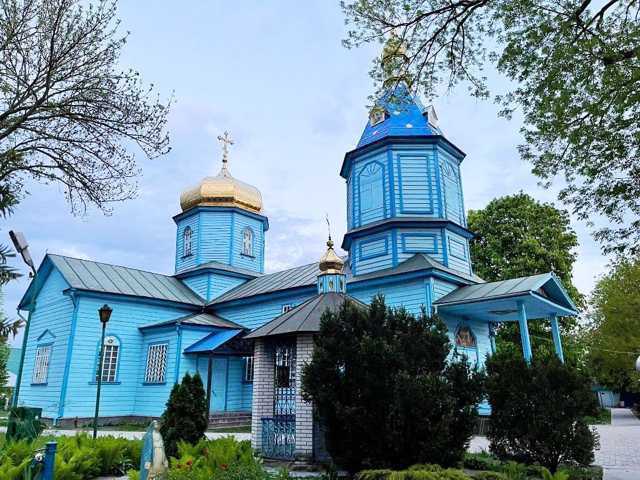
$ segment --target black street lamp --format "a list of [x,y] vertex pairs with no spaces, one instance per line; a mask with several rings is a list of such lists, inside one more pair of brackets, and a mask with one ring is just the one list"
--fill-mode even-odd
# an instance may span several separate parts
[[112,308],[105,304],[98,310],[100,321],[102,325],[99,362],[97,376],[97,385],[96,402],[93,427],[93,438],[97,439],[97,424],[99,413],[100,396],[102,381],[102,373],[104,357],[104,343],[106,326],[110,318],[112,312]]

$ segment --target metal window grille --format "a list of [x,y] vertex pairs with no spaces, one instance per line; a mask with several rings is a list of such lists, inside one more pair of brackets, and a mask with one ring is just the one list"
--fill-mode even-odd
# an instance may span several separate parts
[[166,365],[168,344],[164,343],[165,344],[157,344],[148,346],[147,361],[145,375],[145,383],[165,383]]
[[253,233],[250,228],[245,228],[243,232],[243,254],[249,256],[253,256]]
[[275,390],[274,415],[278,416],[295,415],[296,376],[295,372],[296,366],[296,351],[295,344],[281,344],[276,346],[275,353]]
[[[102,374],[101,372],[102,382],[116,382],[117,367],[119,351],[119,346],[116,342],[118,341],[111,337],[106,337],[103,351]],[[96,382],[98,379],[98,375],[96,375]]]
[[192,255],[192,230],[191,228],[187,226],[184,230],[183,235],[183,256],[188,256]]
[[251,357],[244,357],[244,367],[245,365],[244,374],[244,381],[247,382],[253,382],[254,374],[254,357],[250,356]]
[[51,348],[51,344],[46,346],[39,346],[36,351],[35,363],[33,372],[32,377],[32,383],[39,384],[47,382],[48,372],[50,360]]

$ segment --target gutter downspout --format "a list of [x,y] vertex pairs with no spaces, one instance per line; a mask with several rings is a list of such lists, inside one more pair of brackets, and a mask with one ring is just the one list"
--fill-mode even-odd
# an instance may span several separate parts
[[177,340],[176,364],[175,371],[175,379],[174,384],[179,383],[180,365],[181,357],[182,351],[181,353],[182,345],[182,334],[181,321],[176,322]]
[[18,400],[23,371],[24,363],[25,359],[27,342],[28,338],[32,314],[35,309],[35,297],[31,303],[31,308],[28,315],[27,319],[21,314],[19,309],[17,309],[17,313],[19,317],[25,324],[24,336],[23,338],[21,355],[18,373],[16,380],[16,386],[14,391],[13,400],[12,404],[14,408],[18,406]]

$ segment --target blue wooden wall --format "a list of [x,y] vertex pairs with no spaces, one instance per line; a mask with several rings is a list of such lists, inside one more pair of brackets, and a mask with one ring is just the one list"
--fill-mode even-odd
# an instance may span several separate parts
[[[60,402],[60,393],[64,382],[65,366],[68,353],[70,333],[75,315],[74,303],[71,297],[62,293],[69,286],[57,270],[53,269],[47,274],[42,288],[36,298],[36,308],[31,318],[31,324],[26,346],[25,357],[19,399],[19,405],[43,407],[43,416],[49,418],[57,418]],[[48,375],[46,384],[31,385],[36,351],[39,345],[52,345]]]
[[183,282],[196,293],[206,300],[211,301],[226,292],[247,281],[236,276],[226,275],[221,273],[205,272],[195,275],[183,279]]
[[466,229],[466,222],[460,174],[460,158],[451,154],[449,149],[437,144],[411,145],[396,144],[384,146],[366,152],[352,161],[347,180],[347,206],[348,230],[361,229],[383,220],[409,218],[416,221],[410,228],[389,227],[369,232],[365,230],[354,237],[349,248],[352,273],[360,275],[395,266],[416,253],[425,253],[447,266],[467,274],[471,273],[468,240],[453,231],[448,226],[434,225],[436,221],[448,220]]
[[[264,218],[246,213],[238,209],[220,208],[212,207],[208,208],[200,207],[189,211],[176,217],[176,253],[175,272],[179,273],[191,268],[213,261],[262,273],[264,269]],[[244,228],[250,228],[254,236],[254,252],[252,256],[247,256],[242,253],[243,232]],[[183,237],[184,231],[188,226],[192,231],[192,255],[183,257]]]

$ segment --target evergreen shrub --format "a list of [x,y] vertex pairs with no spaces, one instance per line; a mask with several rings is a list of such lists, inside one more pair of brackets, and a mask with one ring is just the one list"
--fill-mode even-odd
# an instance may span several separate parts
[[178,445],[179,441],[196,444],[203,438],[208,426],[206,396],[201,378],[197,372],[193,377],[187,372],[179,385],[175,384],[171,391],[165,410],[161,418],[161,427],[160,431],[163,437],[167,456],[175,456],[178,451]]
[[594,458],[593,450],[598,444],[597,436],[585,423],[585,417],[598,414],[597,402],[591,391],[589,380],[573,368],[564,365],[555,358],[534,360],[530,366],[519,356],[514,356],[507,353],[499,353],[486,361],[488,400],[492,407],[492,418],[487,436],[490,441],[490,451],[503,460],[511,459],[521,463],[542,465],[555,472],[560,464],[590,465]]
[[304,398],[314,403],[320,420],[325,426],[327,448],[336,464],[352,473],[365,469],[404,469],[416,463],[435,463],[451,467],[462,458],[472,434],[476,415],[476,407],[482,396],[483,374],[470,367],[464,357],[448,358],[452,350],[444,322],[436,316],[428,317],[424,311],[417,318],[403,309],[388,308],[380,295],[366,308],[347,301],[335,312],[328,311],[323,314],[311,361],[304,368],[302,381]]

